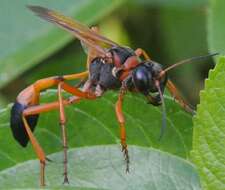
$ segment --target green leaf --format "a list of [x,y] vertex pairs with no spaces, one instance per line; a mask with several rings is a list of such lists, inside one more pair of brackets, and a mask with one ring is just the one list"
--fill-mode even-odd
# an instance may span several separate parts
[[124,2],[123,0],[90,0],[76,1],[78,0],[52,2],[48,1],[28,1],[23,0],[12,3],[8,1],[4,1],[1,3],[0,20],[1,23],[0,36],[1,41],[0,46],[0,64],[1,68],[0,73],[0,87],[1,87],[14,78],[23,72],[49,56],[64,46],[73,39],[73,36],[51,24],[41,20],[32,13],[26,8],[26,4],[36,4],[61,11],[63,14],[71,16],[86,24],[91,24],[108,14]]
[[209,77],[205,82],[205,89],[201,91],[200,98],[200,105],[198,105],[196,118],[194,116],[194,127],[193,146],[193,150],[191,155],[193,160],[197,166],[199,171],[204,189],[213,189],[220,190],[225,189],[225,153],[224,149],[225,145],[225,122],[224,117],[225,101],[224,96],[225,98],[225,57],[221,57],[214,70],[210,70]]
[[[193,166],[188,162],[175,156],[151,149],[147,148],[141,148],[137,146],[129,146],[131,160],[130,167],[130,173],[126,173],[123,158],[119,146],[113,145],[111,146],[101,146],[72,149],[68,152],[69,163],[68,164],[70,185],[62,185],[63,179],[63,166],[62,162],[63,156],[63,152],[55,153],[48,157],[54,161],[46,165],[46,185],[50,188],[63,188],[67,189],[67,187],[73,188],[77,187],[101,189],[134,189],[143,190],[156,189],[160,190],[163,189],[172,190],[176,189],[191,190],[201,190],[198,176]],[[15,188],[39,187],[39,163],[36,159],[19,164],[16,166],[0,172],[0,188]]]
[[[192,136],[192,120],[190,115],[181,110],[180,106],[175,103],[172,99],[166,98],[167,114],[167,127],[164,135],[161,141],[158,140],[162,123],[162,116],[160,107],[155,107],[149,104],[146,104],[144,97],[131,94],[127,94],[124,103],[123,108],[126,119],[127,137],[127,143],[130,145],[151,146],[177,155],[185,158],[189,156],[189,151],[191,150]],[[115,116],[114,105],[118,96],[116,93],[109,92],[101,98],[94,101],[86,100],[70,106],[66,107],[67,126],[68,134],[69,147],[76,147],[96,145],[100,145],[120,143],[118,123]],[[0,145],[1,149],[0,154],[0,169],[3,169],[32,158],[36,157],[30,143],[26,149],[22,148],[13,138],[9,126],[9,116],[10,106],[1,112],[0,117]],[[56,152],[61,150],[61,130],[59,124],[59,114],[56,110],[51,112],[41,114],[35,133],[40,143],[43,147],[47,154]],[[55,90],[42,94],[42,102],[51,102],[57,99]]]
[[218,1],[211,0],[210,2],[208,20],[208,39],[209,47],[211,52],[218,52],[221,54],[225,54],[225,44],[224,40],[225,36],[225,24],[224,26],[225,13],[224,9],[225,5],[225,1]]

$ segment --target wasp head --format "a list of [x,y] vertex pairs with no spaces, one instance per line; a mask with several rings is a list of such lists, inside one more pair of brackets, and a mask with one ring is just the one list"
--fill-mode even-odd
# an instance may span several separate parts
[[[160,87],[160,89],[163,93],[167,80],[167,75],[165,74],[161,75],[162,71],[163,73],[162,65],[159,64],[150,60],[139,65],[133,70],[132,75],[132,80],[136,90],[147,96],[151,93],[159,92],[159,88],[157,87]],[[160,101],[160,96],[156,96],[158,100],[157,101],[158,105]]]

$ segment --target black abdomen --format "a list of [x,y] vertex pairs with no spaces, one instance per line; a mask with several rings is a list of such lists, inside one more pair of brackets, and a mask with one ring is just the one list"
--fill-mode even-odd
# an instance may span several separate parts
[[[13,106],[12,107],[11,112],[10,125],[12,133],[15,139],[19,142],[21,146],[26,147],[27,144],[29,140],[22,118],[23,111],[28,107],[25,105],[20,104],[19,102],[15,102]],[[39,115],[37,114],[35,115],[27,116],[26,118],[27,122],[29,125],[31,130],[34,131],[34,129],[37,123]]]

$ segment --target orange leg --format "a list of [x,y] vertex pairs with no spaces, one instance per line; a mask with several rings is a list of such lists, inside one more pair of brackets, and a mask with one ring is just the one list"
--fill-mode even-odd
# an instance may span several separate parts
[[[53,109],[59,109],[60,113],[60,122],[62,129],[63,142],[64,152],[64,182],[68,182],[67,173],[67,144],[65,127],[65,123],[66,119],[65,118],[64,109],[63,105],[68,105],[72,103],[74,103],[78,101],[82,98],[93,99],[93,96],[90,96],[89,93],[83,92],[71,86],[70,86],[63,82],[60,82],[58,86],[58,93],[59,101],[43,105],[39,105],[30,107],[23,111],[23,119],[24,125],[30,140],[39,160],[40,160],[41,168],[40,176],[41,182],[41,186],[44,186],[45,184],[44,176],[45,172],[45,165],[46,159],[45,154],[43,150],[34,136],[25,118],[25,116],[42,113],[43,112],[51,111]],[[66,100],[63,100],[61,96],[61,88],[65,88],[77,97],[73,97],[72,102],[70,99]]]
[[141,57],[142,56],[142,54],[145,59],[146,60],[150,60],[150,58],[148,54],[147,55],[146,51],[140,48],[139,48],[135,50],[135,54],[139,57]]
[[[65,174],[64,182],[68,182],[67,173],[67,158],[66,149],[67,145],[66,140],[66,136],[64,124],[65,124],[65,118],[64,109],[63,105],[68,105],[76,102],[83,98],[87,98],[90,99],[94,97],[88,94],[90,93],[83,92],[76,88],[70,86],[63,82],[63,80],[71,80],[77,78],[82,78],[87,76],[88,72],[85,72],[77,74],[67,75],[60,77],[51,77],[39,80],[21,92],[17,98],[17,102],[23,105],[28,105],[30,102],[30,106],[24,110],[22,118],[24,125],[24,127],[30,140],[35,152],[37,156],[40,161],[40,182],[41,186],[45,185],[44,175],[45,173],[45,167],[46,159],[45,154],[43,150],[34,136],[28,123],[26,119],[26,116],[38,114],[44,112],[50,111],[53,109],[59,109],[60,113],[60,122],[62,127],[63,139],[63,144],[64,150],[65,160],[64,176]],[[34,105],[38,103],[39,95],[40,91],[47,88],[58,84],[58,91],[59,101],[50,103],[43,105]],[[71,99],[63,100],[61,96],[61,89],[62,85],[68,91],[75,95],[70,98]]]
[[171,80],[168,80],[166,86],[170,93],[174,98],[177,102],[184,110],[193,114],[195,114],[195,112],[188,104],[181,96],[178,91],[176,87],[172,82]]
[[88,99],[96,99],[96,96],[94,95],[95,94],[88,91],[82,91],[75,87],[68,84],[64,82],[63,81],[61,85],[62,89],[63,89],[67,92],[75,96],[77,96],[81,98]]
[[37,81],[33,84],[35,88],[36,91],[38,92],[42,90],[46,89],[59,84],[62,81],[67,80],[82,79],[87,77],[89,72],[88,71],[84,71],[84,72],[67,75],[61,76],[55,76],[47,78],[41,79]]
[[40,102],[39,101],[40,92],[44,90],[52,87],[57,85],[62,81],[67,80],[80,79],[84,78],[88,76],[88,71],[86,71],[84,72],[75,74],[60,76],[55,76],[42,79],[41,79],[37,81],[33,84],[29,86],[22,91],[20,93],[17,97],[17,99],[16,101],[20,103],[20,104],[34,106],[32,105],[36,105]]
[[45,186],[45,182],[44,178],[45,170],[46,158],[45,154],[43,150],[34,136],[27,122],[27,121],[23,115],[23,120],[26,131],[30,139],[32,145],[40,161],[40,182],[41,186]]
[[[85,72],[74,74],[69,75],[65,75],[61,77],[52,77],[41,79],[37,81],[32,85],[28,87],[21,92],[17,98],[17,101],[21,103],[28,104],[29,101],[31,105],[33,105],[34,103],[35,106],[31,106],[25,109],[23,113],[25,116],[29,115],[33,115],[39,113],[51,111],[51,110],[60,108],[59,107],[59,103],[58,101],[41,105],[36,105],[37,104],[38,104],[39,95],[40,91],[51,87],[57,85],[61,82],[65,80],[71,80],[75,79],[84,78],[88,76],[88,71],[85,71]],[[74,87],[72,94],[73,94],[77,97],[71,97],[71,98],[67,100],[63,100],[63,105],[68,105],[74,103],[78,101],[83,97],[88,96],[87,93],[83,92],[77,88]],[[88,88],[83,91],[88,91]]]
[[63,79],[66,80],[82,79],[86,78],[88,76],[89,72],[87,71],[83,71],[85,72],[78,73],[67,75],[62,76]]
[[[62,100],[62,103],[65,107],[65,105],[69,105],[80,101],[82,99],[94,99],[97,97],[91,93],[87,92],[84,92],[75,87],[69,85],[63,82],[61,82],[61,88],[62,88],[66,91],[74,95],[68,99],[64,100]],[[59,109],[59,101],[54,101],[56,102],[53,102],[45,104],[32,106],[27,108],[23,111],[23,115],[26,116],[33,115],[45,112],[48,112],[52,110]]]
[[67,155],[67,151],[68,147],[67,142],[67,138],[65,126],[66,120],[65,113],[64,109],[62,96],[61,91],[61,85],[64,83],[59,83],[58,88],[58,93],[59,107],[60,119],[60,123],[62,131],[63,148],[64,152],[64,182],[62,183],[69,183],[68,177],[67,174],[68,173],[67,170],[67,161],[68,163]]
[[[59,109],[59,102],[57,101],[53,102],[39,105],[32,106],[25,109],[23,113],[24,116],[39,114],[39,113],[50,112],[48,111]],[[82,98],[78,97],[73,96],[69,98],[70,99],[64,100],[62,101],[64,106],[79,102],[81,99]]]
[[125,92],[122,90],[121,89],[119,96],[118,100],[117,100],[115,109],[118,122],[119,122],[120,128],[120,135],[121,141],[122,151],[124,154],[125,159],[126,163],[126,172],[129,172],[129,157],[126,141],[126,137],[125,124],[125,120],[124,116],[122,112],[122,105],[123,99]]
[[93,96],[87,92],[80,91],[80,90],[75,87],[69,85],[63,82],[60,82],[58,86],[58,91],[59,105],[60,119],[60,123],[62,130],[63,145],[64,153],[64,183],[69,183],[69,182],[67,174],[67,161],[68,163],[67,154],[67,148],[68,150],[67,141],[66,130],[65,126],[66,120],[64,108],[63,101],[61,93],[62,88],[63,89],[72,94],[81,98],[84,98],[91,99],[95,98],[94,94]]

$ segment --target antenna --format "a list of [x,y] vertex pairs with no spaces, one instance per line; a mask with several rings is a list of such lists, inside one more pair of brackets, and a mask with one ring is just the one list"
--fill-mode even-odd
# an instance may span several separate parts
[[159,84],[159,81],[157,80],[156,79],[155,84],[158,90],[160,97],[160,98],[162,102],[162,125],[160,133],[159,139],[160,141],[164,133],[166,126],[166,108],[163,94]]
[[191,62],[205,59],[209,57],[215,56],[220,54],[218,53],[213,53],[211,54],[200,56],[193,57],[191,58],[185,59],[174,64],[168,67],[162,71],[161,72],[159,76],[159,78],[161,77],[167,72],[172,69],[176,67],[187,63],[191,63]]

